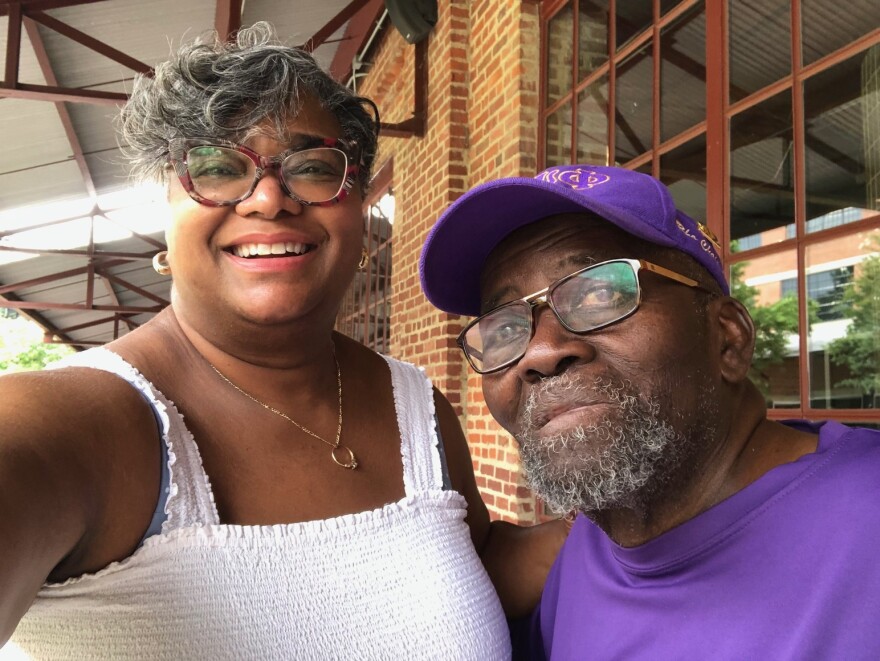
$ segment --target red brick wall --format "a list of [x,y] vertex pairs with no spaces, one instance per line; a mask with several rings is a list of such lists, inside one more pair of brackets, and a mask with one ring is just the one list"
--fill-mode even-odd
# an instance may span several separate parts
[[[535,521],[535,500],[522,484],[515,443],[492,419],[485,406],[478,376],[470,372],[454,340],[466,320],[437,311],[424,298],[418,282],[418,259],[425,236],[442,211],[466,190],[491,178],[534,174],[536,170],[540,50],[538,5],[520,0],[447,0],[439,3],[439,20],[428,41],[428,92],[426,136],[419,138],[381,138],[377,167],[393,158],[395,209],[391,339],[392,355],[424,366],[429,376],[454,404],[468,437],[479,486],[493,516],[519,522]],[[358,92],[376,100],[385,123],[408,120],[413,108],[414,50],[388,22],[375,49],[368,57],[372,65],[367,76],[358,79]]]

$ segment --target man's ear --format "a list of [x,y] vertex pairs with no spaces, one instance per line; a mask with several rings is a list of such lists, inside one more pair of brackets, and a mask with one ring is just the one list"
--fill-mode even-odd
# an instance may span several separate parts
[[722,297],[714,301],[711,306],[716,312],[715,316],[720,335],[719,350],[719,366],[723,378],[730,383],[739,383],[747,379],[755,347],[755,326],[749,313],[743,305],[735,299],[728,297]]

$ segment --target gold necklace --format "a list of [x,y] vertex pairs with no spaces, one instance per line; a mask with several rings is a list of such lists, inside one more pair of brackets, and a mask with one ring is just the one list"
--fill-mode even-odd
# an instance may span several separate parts
[[[340,366],[334,352],[334,360],[336,367],[339,405],[338,416],[338,422],[335,439],[332,443],[297,422],[281,411],[260,400],[234,383],[212,364],[208,363],[220,378],[240,393],[257,404],[281,417],[304,432],[328,445],[332,448],[331,457],[336,464],[344,468],[352,470],[357,468],[358,462],[352,450],[348,447],[340,444],[343,417],[342,400],[342,386]],[[346,454],[348,458],[345,460]]]

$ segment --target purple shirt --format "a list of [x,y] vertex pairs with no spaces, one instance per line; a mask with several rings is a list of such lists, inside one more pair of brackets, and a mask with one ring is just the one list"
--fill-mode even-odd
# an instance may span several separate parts
[[816,452],[775,468],[744,489],[692,519],[639,547],[621,548],[584,516],[579,516],[548,577],[541,603],[534,615],[530,645],[533,658],[565,659],[880,659],[880,432],[849,428],[833,421],[817,425],[792,421],[794,428],[820,434]]

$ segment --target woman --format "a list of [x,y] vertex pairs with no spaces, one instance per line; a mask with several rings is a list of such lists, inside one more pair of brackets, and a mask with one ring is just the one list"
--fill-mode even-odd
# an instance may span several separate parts
[[356,97],[322,72],[308,54],[276,44],[267,25],[240,31],[236,44],[194,44],[136,84],[121,119],[122,133],[140,175],[162,175],[171,211],[167,255],[157,255],[156,269],[173,277],[172,305],[146,325],[105,347],[79,354],[58,370],[0,378],[0,540],[0,639],[36,658],[399,658],[494,659],[510,655],[504,615],[474,547],[482,557],[512,614],[533,604],[562,536],[561,525],[527,530],[490,523],[475,485],[468,451],[452,408],[415,367],[387,359],[332,331],[336,312],[363,255],[362,197],[376,149],[377,127],[372,102]]

